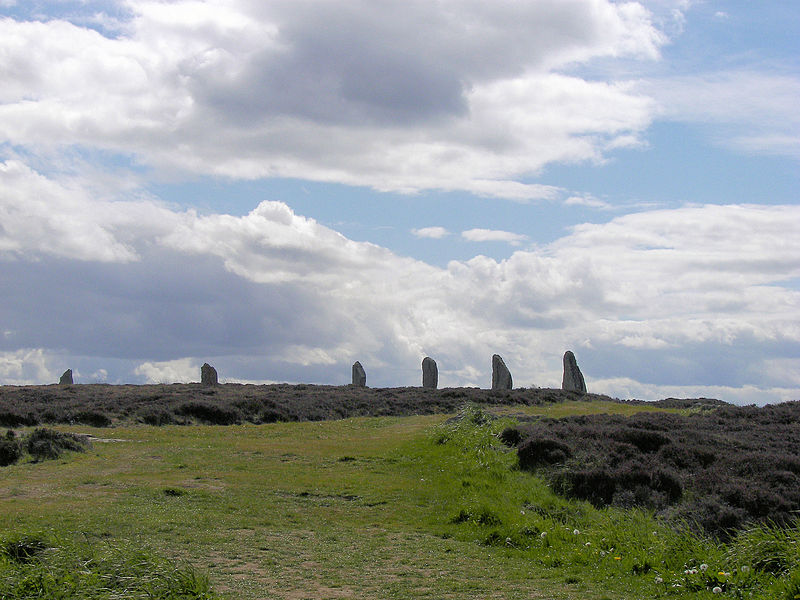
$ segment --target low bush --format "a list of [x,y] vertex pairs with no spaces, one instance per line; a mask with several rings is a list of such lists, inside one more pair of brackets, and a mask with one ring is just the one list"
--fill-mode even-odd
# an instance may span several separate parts
[[84,438],[73,434],[60,432],[46,428],[37,428],[25,439],[25,448],[30,455],[37,461],[49,459],[57,459],[66,451],[85,452],[89,445],[88,441]]
[[521,431],[516,427],[506,427],[500,434],[500,441],[505,445],[509,447],[515,447],[519,445],[523,438]]
[[0,426],[5,427],[11,427],[32,426],[38,424],[38,421],[34,415],[30,413],[24,415],[12,410],[0,410]]
[[201,402],[188,402],[183,404],[179,407],[177,412],[183,415],[192,417],[207,424],[220,425],[229,425],[241,422],[241,414],[235,408],[222,406]]
[[139,411],[137,414],[137,420],[147,425],[160,426],[172,424],[176,422],[174,415],[170,412],[166,410],[157,408],[148,408]]
[[572,456],[572,451],[568,445],[554,439],[532,437],[523,442],[518,449],[519,466],[525,470],[531,470],[539,467],[562,463]]
[[107,427],[111,426],[112,422],[111,418],[104,413],[96,411],[81,411],[74,415],[71,420],[72,422],[97,427]]
[[9,430],[6,434],[4,438],[0,439],[0,466],[7,466],[15,463],[22,457],[22,450],[21,445],[13,431]]
[[[538,420],[534,424],[517,426],[525,438],[518,446],[518,465],[524,469],[541,471],[560,494],[589,501],[596,506],[644,507],[655,510],[676,521],[695,523],[721,539],[728,539],[734,530],[753,522],[790,523],[800,509],[800,430],[795,426],[800,419],[800,401],[760,408],[724,406],[687,416],[647,412],[628,417],[597,415]],[[559,454],[566,447],[571,453]]]

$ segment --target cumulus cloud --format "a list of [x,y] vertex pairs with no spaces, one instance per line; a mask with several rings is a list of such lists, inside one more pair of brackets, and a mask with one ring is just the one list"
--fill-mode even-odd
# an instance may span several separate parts
[[77,145],[123,154],[160,171],[213,174],[239,178],[298,177],[407,192],[437,188],[524,200],[552,198],[561,192],[555,187],[519,181],[552,161],[601,160],[607,150],[633,144],[650,121],[653,104],[628,83],[596,81],[559,71],[603,57],[653,60],[665,40],[640,4],[590,0],[499,1],[489,6],[469,0],[449,3],[336,1],[323,3],[230,1],[129,2],[130,15],[114,37],[71,22],[0,20],[0,138],[38,152]]
[[134,374],[143,377],[145,383],[187,383],[199,381],[200,365],[196,359],[190,358],[181,358],[167,361],[153,362],[148,361],[141,364],[134,369]]
[[506,231],[485,229],[481,228],[473,228],[475,229],[466,230],[461,233],[463,239],[474,242],[505,242],[515,246],[518,246],[528,239],[527,236]]
[[0,381],[5,385],[28,385],[46,383],[56,381],[58,376],[52,366],[52,360],[43,348],[34,349],[25,348],[12,351],[0,352]]
[[451,234],[446,228],[439,226],[429,227],[416,229],[412,229],[411,232],[415,237],[435,239],[441,239]]
[[[642,395],[627,379],[647,387],[648,395],[678,389],[742,389],[730,397],[756,399],[757,390],[783,390],[790,395],[797,382],[771,360],[800,352],[800,293],[792,284],[800,275],[800,206],[695,206],[622,215],[605,223],[581,225],[549,245],[518,251],[502,262],[480,256],[439,268],[398,255],[374,244],[355,242],[278,202],[264,202],[245,216],[171,211],[153,199],[99,202],[70,179],[52,179],[29,168],[13,167],[40,186],[23,187],[32,195],[45,188],[57,199],[49,216],[55,221],[71,218],[71,231],[57,230],[49,246],[38,233],[36,202],[16,203],[18,229],[4,236],[29,250],[2,252],[0,322],[14,325],[0,337],[3,382],[52,382],[64,367],[52,368],[48,355],[90,374],[106,370],[109,380],[196,381],[200,363],[212,360],[224,380],[347,383],[353,360],[364,363],[372,385],[417,385],[421,358],[429,354],[438,360],[442,385],[488,385],[491,353],[501,353],[519,383],[551,387],[560,385],[560,359],[565,349],[574,349],[588,381],[608,381],[601,390],[617,396]],[[106,227],[91,251],[62,251],[72,231],[96,232],[97,216],[113,208],[120,227]],[[124,247],[128,253],[105,261],[107,251]]]

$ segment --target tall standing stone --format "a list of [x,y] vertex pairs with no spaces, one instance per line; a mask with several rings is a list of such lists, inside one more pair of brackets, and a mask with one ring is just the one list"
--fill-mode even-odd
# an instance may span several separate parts
[[360,362],[356,361],[352,367],[352,385],[358,387],[366,387],[366,375],[365,371]]
[[510,390],[513,386],[511,373],[506,366],[503,360],[499,355],[495,354],[492,358],[492,390]]
[[438,386],[438,369],[435,360],[429,357],[425,357],[422,362],[422,384],[424,388],[429,388],[436,389]]
[[213,386],[218,384],[218,377],[216,369],[207,363],[204,363],[201,368],[201,384],[208,386]]
[[67,369],[61,376],[59,381],[59,385],[73,385],[73,374],[72,369]]
[[563,358],[563,367],[562,390],[576,391],[586,394],[587,390],[585,383],[584,378],[578,366],[574,355],[572,351],[566,351]]

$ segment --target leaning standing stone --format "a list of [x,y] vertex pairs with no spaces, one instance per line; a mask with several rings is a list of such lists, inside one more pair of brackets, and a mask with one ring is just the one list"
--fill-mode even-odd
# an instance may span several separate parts
[[436,389],[438,386],[438,369],[435,360],[429,357],[425,357],[422,362],[422,384],[424,388],[429,388]]
[[352,385],[359,387],[366,387],[366,375],[365,371],[360,362],[356,361],[352,367]]
[[583,393],[587,391],[584,378],[577,364],[574,354],[570,351],[566,351],[563,358],[563,367],[562,390],[577,391]]
[[59,381],[59,385],[73,385],[73,374],[72,369],[67,369],[61,376]]
[[502,358],[496,354],[492,356],[492,390],[498,390],[513,389],[512,377]]
[[216,369],[207,363],[204,363],[201,368],[201,384],[208,386],[213,386],[218,384],[218,377]]

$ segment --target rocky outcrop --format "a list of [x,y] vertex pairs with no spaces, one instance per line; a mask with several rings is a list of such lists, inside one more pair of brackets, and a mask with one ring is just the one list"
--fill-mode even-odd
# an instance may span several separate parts
[[59,385],[73,385],[73,373],[72,369],[67,369],[61,376],[59,381]]
[[562,390],[569,391],[577,391],[583,393],[587,392],[584,378],[577,364],[576,359],[572,351],[566,351],[563,358],[563,367]]
[[356,361],[352,367],[352,385],[358,387],[366,387],[366,375],[365,371],[360,362]]
[[438,368],[435,360],[429,357],[425,357],[422,362],[422,387],[427,388],[436,389],[438,386]]
[[208,386],[213,386],[218,384],[218,377],[216,369],[207,363],[204,363],[201,368],[201,384]]
[[511,373],[506,366],[503,360],[499,355],[495,354],[492,358],[492,390],[508,390],[512,389],[513,385]]

